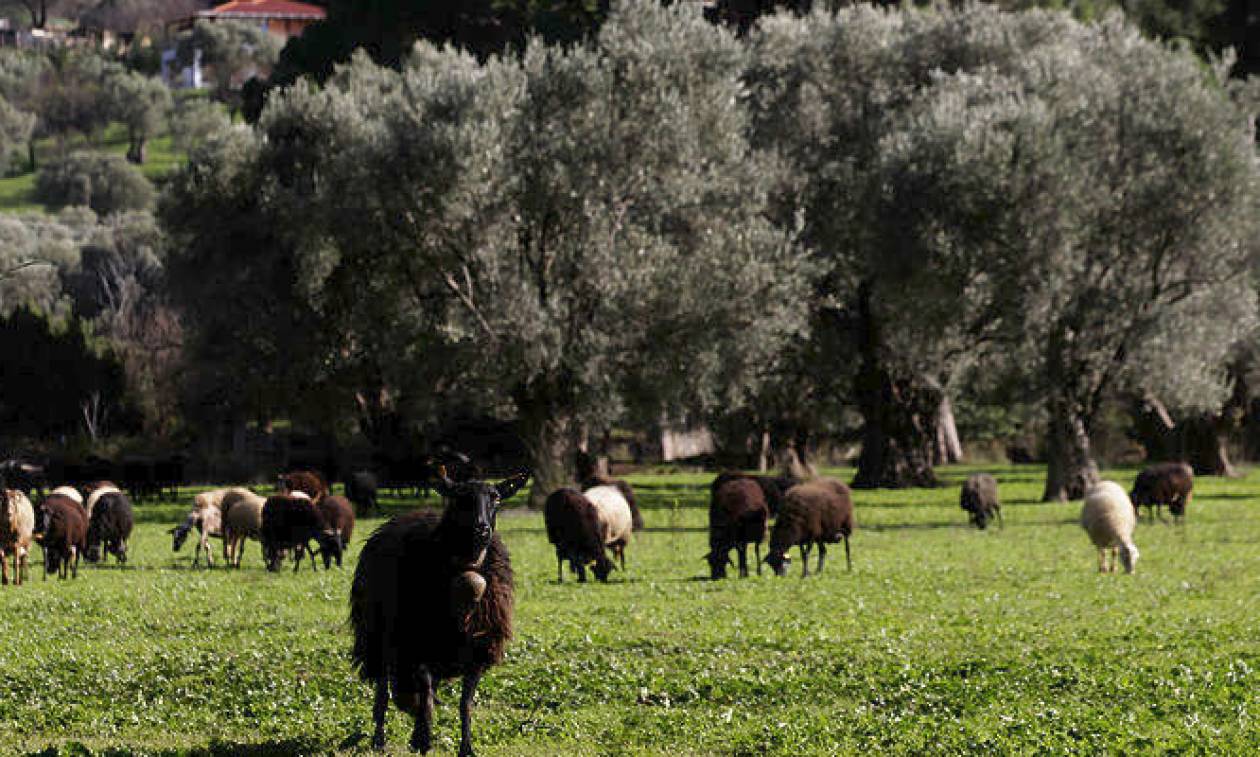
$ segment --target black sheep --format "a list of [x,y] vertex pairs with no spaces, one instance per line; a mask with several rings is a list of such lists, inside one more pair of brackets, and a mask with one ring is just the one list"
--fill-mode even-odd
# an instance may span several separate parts
[[852,568],[849,544],[849,539],[855,527],[852,499],[848,486],[834,479],[818,479],[791,488],[785,496],[783,505],[771,534],[769,552],[766,560],[780,577],[785,575],[790,562],[787,552],[794,545],[800,545],[803,565],[803,577],[808,575],[808,555],[813,544],[819,546],[818,573],[823,570],[826,552],[825,544],[844,541],[848,568]]
[[714,580],[726,578],[726,567],[730,563],[729,552],[732,548],[738,550],[740,577],[748,577],[747,544],[754,543],[757,572],[761,573],[760,543],[765,537],[768,512],[766,500],[762,487],[755,480],[745,477],[729,479],[712,490],[709,514],[709,539],[710,551],[706,556],[711,568],[711,576]]
[[612,561],[607,557],[597,510],[593,504],[581,493],[569,488],[562,488],[552,493],[545,502],[544,516],[549,542],[555,546],[558,571],[558,582],[563,582],[563,561],[568,560],[573,571],[577,574],[579,582],[586,582],[586,566],[593,563],[592,570],[598,580],[606,582],[613,567]]
[[1184,517],[1185,510],[1193,496],[1193,470],[1188,464],[1171,462],[1149,466],[1138,475],[1130,496],[1136,513],[1140,514],[1140,507],[1146,506],[1153,522],[1161,505],[1167,505],[1176,522]]
[[385,718],[391,696],[397,707],[415,718],[410,747],[425,753],[430,749],[434,689],[441,680],[462,675],[460,755],[471,755],[471,705],[480,678],[489,667],[499,662],[512,632],[513,578],[508,551],[494,531],[499,506],[527,482],[529,474],[520,474],[494,485],[478,481],[455,483],[440,472],[435,487],[447,502],[441,516],[423,511],[396,517],[377,530],[364,545],[352,583],[350,617],[355,635],[352,658],[361,678],[375,685],[373,746],[385,746]]
[[358,512],[365,515],[374,513],[377,509],[378,483],[376,475],[369,471],[358,471],[351,474],[345,482],[345,495],[354,505]]
[[330,568],[331,562],[335,559],[337,566],[342,567],[342,557],[351,540],[355,523],[355,513],[350,501],[345,497],[338,495],[329,495],[320,500],[316,506],[322,517],[325,531],[321,543],[321,551],[326,570]]
[[322,549],[335,550],[335,537],[328,533],[323,517],[314,504],[304,496],[274,495],[265,501],[262,512],[261,542],[268,570],[277,572],[285,550],[293,550],[295,561],[294,571],[299,570],[303,553],[309,554],[313,570],[318,570],[314,552],[310,546],[310,541],[316,541]]
[[762,490],[770,517],[776,517],[782,504],[784,496],[788,490],[799,482],[793,478],[781,476],[754,476],[735,471],[728,471],[719,474],[711,484],[710,489],[712,496],[720,486],[729,481],[737,479],[748,479],[754,481]]
[[102,547],[108,553],[114,555],[119,563],[125,563],[127,555],[127,541],[132,531],[134,523],[132,507],[126,495],[120,492],[107,492],[97,499],[90,515],[87,533],[85,558],[92,563],[98,562],[102,556]]
[[77,579],[77,569],[80,555],[85,552],[88,526],[85,510],[80,504],[63,495],[54,494],[47,497],[38,507],[36,517],[36,533],[44,551],[44,579],[51,572],[57,572],[60,578],[66,578],[68,573]]
[[972,474],[966,481],[961,488],[960,501],[961,509],[969,513],[970,522],[979,529],[984,530],[995,515],[999,524],[1003,526],[996,478],[988,474]]

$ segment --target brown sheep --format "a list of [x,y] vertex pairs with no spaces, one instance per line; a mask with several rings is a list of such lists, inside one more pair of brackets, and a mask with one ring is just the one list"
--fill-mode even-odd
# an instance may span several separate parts
[[444,679],[462,676],[460,755],[472,755],[471,708],[477,685],[487,669],[501,660],[512,631],[514,596],[510,557],[495,529],[498,508],[528,481],[528,474],[519,474],[494,485],[478,481],[456,483],[440,472],[436,487],[447,503],[441,515],[421,511],[395,518],[377,530],[363,547],[352,583],[350,617],[354,632],[352,660],[362,679],[375,685],[373,747],[385,747],[385,718],[391,697],[397,707],[415,718],[409,746],[423,753],[430,750],[435,687]]
[[598,512],[593,503],[577,490],[562,488],[552,493],[545,502],[544,517],[549,542],[555,546],[557,560],[558,582],[563,582],[563,561],[568,560],[573,571],[577,574],[579,582],[586,582],[586,566],[591,565],[596,578],[604,583],[614,566],[607,556]]
[[[1140,514],[1141,507],[1146,506],[1152,522],[1155,518],[1161,505],[1167,505],[1177,523],[1184,518],[1185,510],[1192,498],[1194,477],[1192,468],[1184,463],[1162,463],[1147,467],[1138,475],[1130,496],[1136,513]],[[1159,514],[1161,521],[1163,516]]]
[[321,550],[326,570],[330,568],[331,562],[335,559],[337,566],[342,567],[342,558],[352,538],[355,522],[355,513],[350,501],[346,497],[339,495],[330,495],[321,499],[316,506],[322,515],[326,532],[331,532],[331,538],[325,537],[321,542]]
[[749,576],[747,561],[747,544],[754,543],[757,572],[761,574],[760,544],[765,537],[767,520],[769,513],[763,489],[755,480],[745,477],[729,479],[712,490],[709,514],[709,538],[710,550],[706,557],[710,564],[712,580],[725,579],[730,549],[738,549],[740,577]]
[[785,575],[791,560],[787,553],[793,545],[799,545],[802,557],[803,577],[808,575],[808,555],[812,545],[817,544],[819,551],[817,571],[823,571],[826,553],[825,544],[845,542],[847,568],[852,569],[849,539],[855,528],[852,498],[848,487],[840,481],[823,478],[792,487],[787,493],[770,538],[769,554],[765,560],[779,576]]
[[968,477],[961,490],[960,501],[961,509],[969,513],[971,523],[983,531],[995,515],[999,524],[1003,526],[996,479],[988,474],[974,474]]
[[40,506],[36,515],[39,538],[44,549],[44,574],[45,580],[50,572],[58,572],[60,578],[66,578],[68,573],[77,578],[77,568],[80,557],[86,550],[88,522],[83,506],[64,495],[49,495]]
[[312,502],[317,502],[329,493],[328,485],[323,476],[317,472],[308,470],[295,470],[280,476],[278,481],[277,488],[280,492],[287,494],[297,491],[306,493]]

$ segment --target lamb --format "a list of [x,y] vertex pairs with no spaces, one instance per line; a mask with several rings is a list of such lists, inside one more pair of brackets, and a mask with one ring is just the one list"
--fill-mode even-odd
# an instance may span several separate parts
[[396,517],[377,530],[363,547],[351,587],[350,618],[354,632],[352,660],[362,680],[375,684],[373,747],[385,747],[385,718],[391,696],[397,708],[414,716],[410,747],[427,754],[432,744],[431,728],[435,686],[443,680],[462,675],[460,755],[472,755],[471,707],[479,681],[489,667],[499,662],[512,632],[513,604],[513,575],[507,549],[494,531],[499,507],[529,480],[525,472],[495,484],[478,481],[455,483],[440,469],[435,488],[446,500],[442,514],[418,512]]
[[[1136,510],[1121,485],[1111,481],[1103,481],[1087,491],[1081,515],[1081,524],[1098,550],[1100,572],[1114,572],[1117,553],[1127,573],[1133,573],[1139,554],[1132,538],[1136,523]],[[1108,552],[1111,559],[1108,565]]]
[[291,494],[295,492],[304,492],[312,502],[317,502],[329,493],[327,483],[321,474],[308,470],[296,470],[280,476],[277,487],[280,492],[286,494]]
[[314,539],[320,546],[321,550],[335,549],[335,538],[328,531],[322,515],[313,502],[302,491],[294,490],[291,494],[268,496],[262,509],[262,521],[261,538],[265,561],[269,571],[278,571],[284,550],[293,549],[295,559],[294,572],[299,570],[303,554],[309,554],[313,571],[318,568],[310,542]]
[[736,471],[727,471],[718,475],[710,486],[711,497],[719,487],[729,481],[737,479],[746,479],[754,481],[762,490],[770,517],[776,517],[781,507],[784,496],[789,489],[801,482],[790,477],[782,476],[755,476]]
[[21,585],[28,571],[28,556],[35,525],[35,514],[29,499],[22,491],[13,489],[0,489],[0,496],[4,497],[0,505],[0,577],[0,581],[6,586],[9,582],[9,556],[12,558],[15,585]]
[[376,475],[369,471],[358,471],[351,474],[345,482],[345,495],[352,502],[359,513],[368,514],[374,513],[378,507],[377,497],[378,491],[378,483]]
[[68,573],[77,578],[77,570],[79,559],[86,549],[88,523],[83,506],[66,496],[53,494],[46,498],[37,511],[38,537],[44,549],[44,579],[51,572],[58,572],[60,578],[65,579]]
[[561,488],[552,493],[545,502],[544,517],[549,542],[555,546],[557,560],[558,582],[563,582],[563,561],[568,560],[573,571],[577,574],[579,582],[586,582],[586,566],[593,564],[592,570],[598,580],[605,583],[613,565],[606,555],[602,529],[597,508],[578,491],[568,488]]
[[747,544],[754,543],[757,572],[761,573],[760,545],[765,536],[769,512],[762,487],[755,481],[746,477],[729,479],[712,490],[709,514],[709,540],[710,550],[706,557],[710,564],[712,580],[726,578],[726,567],[730,563],[729,550],[738,549],[740,577],[748,577]]
[[111,491],[98,489],[91,494],[96,497],[94,506],[89,510],[85,557],[89,562],[96,563],[102,558],[102,547],[108,554],[113,554],[119,564],[125,564],[127,557],[127,541],[133,529],[134,521],[131,504],[126,495],[116,490]]
[[326,532],[330,533],[332,538],[325,538],[324,542],[327,546],[321,550],[326,571],[330,568],[331,561],[335,559],[338,568],[342,567],[342,557],[351,540],[355,522],[355,513],[350,501],[345,497],[338,495],[330,495],[321,499],[316,506],[323,519]]
[[235,489],[225,494],[221,506],[224,539],[225,559],[230,567],[239,568],[246,539],[251,538],[261,541],[262,535],[262,514],[266,499],[246,489]]
[[600,485],[587,490],[582,494],[595,506],[599,521],[601,534],[604,545],[612,550],[619,562],[621,569],[625,570],[625,549],[634,530],[633,521],[633,512],[621,489],[613,485]]
[[846,485],[836,479],[820,478],[791,488],[785,496],[783,507],[776,520],[770,539],[769,553],[765,560],[779,576],[785,576],[791,560],[787,553],[793,545],[800,545],[803,565],[802,577],[808,576],[808,556],[812,545],[817,544],[819,551],[817,573],[823,570],[826,553],[825,544],[845,542],[847,569],[852,570],[849,540],[855,528],[855,523],[851,493]]
[[208,567],[213,567],[213,559],[208,540],[212,537],[225,538],[222,526],[223,519],[221,510],[218,506],[198,507],[194,506],[183,523],[170,531],[173,535],[173,551],[178,552],[194,527],[198,530],[199,536],[194,554],[193,567],[198,567],[202,552],[205,553]]
[[1146,506],[1153,522],[1161,505],[1167,504],[1175,522],[1180,522],[1184,517],[1185,510],[1193,496],[1194,469],[1184,463],[1164,463],[1149,466],[1139,474],[1130,495],[1135,508],[1140,513],[1141,506]]
[[971,523],[981,530],[985,529],[995,515],[999,524],[1003,526],[996,479],[988,474],[974,474],[968,477],[961,490],[960,502],[961,508],[969,513]]

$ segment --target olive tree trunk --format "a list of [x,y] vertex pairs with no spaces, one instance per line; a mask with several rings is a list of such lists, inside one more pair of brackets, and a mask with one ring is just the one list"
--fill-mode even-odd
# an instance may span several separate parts
[[1093,458],[1086,421],[1081,414],[1072,411],[1071,403],[1060,399],[1051,403],[1051,414],[1047,436],[1047,472],[1042,501],[1063,501],[1082,498],[1087,490],[1099,481],[1099,470]]
[[518,429],[523,443],[529,453],[532,479],[528,502],[530,509],[542,509],[549,494],[558,488],[573,485],[574,477],[570,468],[577,451],[577,447],[569,414],[544,401],[522,402],[518,400]]
[[952,464],[961,462],[963,458],[963,452],[949,396],[942,393],[937,413],[936,424],[936,438],[933,457],[934,465]]

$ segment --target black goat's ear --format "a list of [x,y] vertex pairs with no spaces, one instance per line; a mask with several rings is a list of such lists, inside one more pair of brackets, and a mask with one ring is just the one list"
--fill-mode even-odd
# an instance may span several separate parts
[[437,465],[435,473],[435,484],[434,488],[441,496],[448,497],[453,497],[456,484],[448,477],[445,465]]
[[495,485],[496,490],[499,496],[500,500],[507,500],[523,487],[528,481],[530,477],[530,471],[521,471]]

